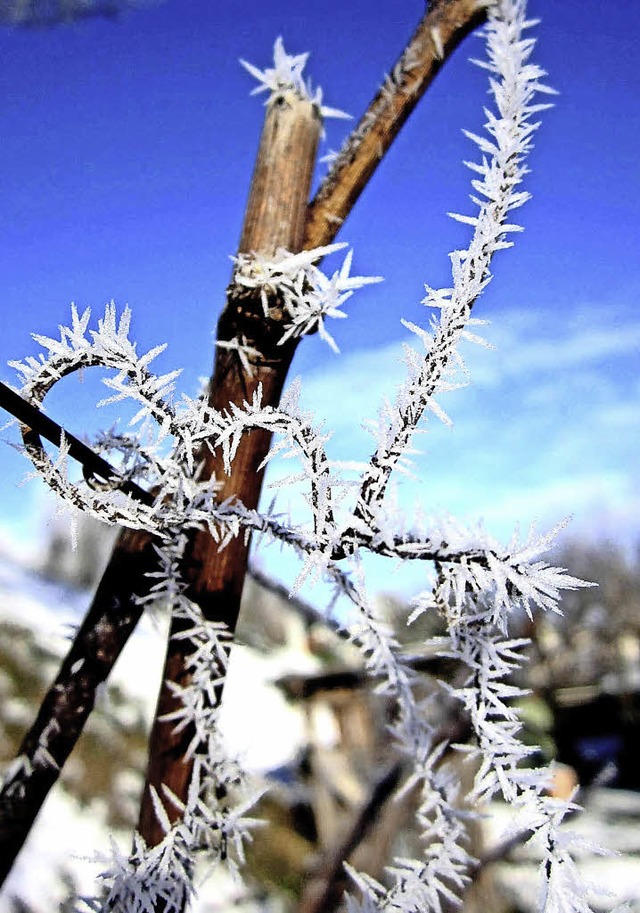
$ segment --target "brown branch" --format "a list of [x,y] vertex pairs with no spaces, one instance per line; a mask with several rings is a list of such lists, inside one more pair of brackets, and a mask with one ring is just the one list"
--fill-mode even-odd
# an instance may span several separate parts
[[103,684],[143,611],[134,596],[143,595],[148,585],[145,574],[157,566],[152,536],[145,532],[125,530],[120,534],[109,563],[84,620],[76,635],[54,683],[47,692],[35,721],[22,741],[19,754],[26,764],[3,785],[0,795],[0,886],[8,874],[50,789],[58,779],[61,769],[72,751],[94,706],[97,689]]
[[[241,253],[253,252],[271,256],[281,247],[296,253],[300,248],[312,173],[321,126],[317,112],[308,101],[276,99],[269,104],[262,133],[240,244]],[[260,352],[247,371],[231,350],[218,347],[209,393],[210,406],[221,411],[250,399],[261,386],[263,405],[277,405],[296,344],[278,346],[282,330],[277,318],[265,318],[259,296],[244,292],[232,283],[218,326],[218,341],[244,339],[249,347]],[[191,649],[188,640],[169,639],[164,683],[150,742],[150,760],[138,827],[148,845],[156,845],[164,836],[153,807],[151,787],[160,792],[164,783],[180,798],[185,799],[193,765],[184,761],[184,751],[192,735],[186,730],[176,736],[170,723],[160,718],[175,709],[177,700],[166,682],[186,683],[185,661]],[[184,565],[184,575],[189,584],[189,593],[198,603],[207,619],[225,623],[231,632],[235,631],[247,566],[249,543],[245,538],[235,538],[221,551],[207,532],[200,532],[192,539]],[[236,495],[249,509],[257,507],[264,471],[259,468],[270,447],[271,434],[258,429],[242,437],[229,476],[224,471],[220,452],[204,451],[204,476],[215,476],[221,483],[220,500]],[[169,807],[168,814],[177,819],[178,812]]]
[[398,785],[403,767],[402,763],[397,763],[375,784],[368,799],[359,811],[344,838],[326,857],[319,868],[308,881],[297,909],[297,913],[333,913],[340,901],[346,886],[344,864],[362,843],[376,823],[381,810]]
[[357,126],[349,137],[309,207],[304,242],[305,249],[326,245],[332,241],[403,125],[445,62],[466,36],[486,19],[486,4],[479,0],[433,0],[411,39]]

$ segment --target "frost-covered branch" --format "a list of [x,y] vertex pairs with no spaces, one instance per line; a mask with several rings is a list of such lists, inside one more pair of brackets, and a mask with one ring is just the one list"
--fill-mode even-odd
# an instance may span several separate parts
[[489,0],[431,0],[424,16],[363,116],[345,141],[339,153],[331,156],[331,168],[310,205],[305,231],[304,247],[308,249],[329,244],[335,237],[380,162],[388,151],[403,125],[447,59],[470,32],[484,21]]

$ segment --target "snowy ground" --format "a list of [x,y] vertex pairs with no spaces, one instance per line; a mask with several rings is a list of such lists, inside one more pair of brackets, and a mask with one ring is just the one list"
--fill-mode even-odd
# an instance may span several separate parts
[[[12,908],[9,898],[14,895],[27,902],[36,913],[49,913],[68,894],[70,877],[81,895],[95,892],[96,877],[105,865],[95,858],[108,854],[110,837],[106,824],[106,807],[102,799],[83,807],[61,788],[55,788],[51,793],[0,897],[0,913],[8,913]],[[281,652],[268,662],[241,646],[234,650],[225,697],[224,728],[231,751],[242,758],[247,768],[259,774],[288,762],[304,741],[304,721],[270,683],[286,671],[312,671],[318,662],[309,656],[291,656]],[[44,581],[18,565],[0,557],[0,618],[33,628],[37,641],[61,657],[68,646],[69,629],[80,621],[88,603],[88,596],[71,588]],[[161,674],[166,633],[160,620],[145,617],[125,648],[113,672],[112,680],[138,704],[142,704],[147,722],[151,721]],[[215,882],[215,896],[238,897],[237,885]],[[15,700],[15,712],[23,717],[26,728],[34,710]],[[111,835],[125,849],[131,838],[129,833]],[[201,909],[207,909],[206,897],[203,893]],[[46,671],[53,677],[57,668]]]
[[[93,894],[101,866],[94,857],[109,851],[105,804],[102,799],[81,807],[67,792],[57,788],[50,796],[0,899],[0,913],[11,912],[10,895],[17,895],[37,913],[50,913],[68,893],[69,885],[62,874],[64,870],[81,893]],[[313,671],[313,658],[305,654],[280,653],[267,660],[244,648],[236,649],[227,695],[225,727],[230,745],[245,758],[247,765],[258,773],[286,762],[304,742],[303,721],[268,683],[285,672]],[[586,854],[580,866],[587,879],[603,886],[610,894],[592,894],[595,910],[610,910],[626,902],[629,913],[640,913],[640,794],[598,789],[588,799],[588,813],[571,821],[570,827],[592,842],[601,844],[619,855],[601,858]],[[65,650],[69,626],[79,621],[89,598],[70,589],[45,582],[0,557],[0,616],[34,628],[40,641],[60,654]],[[148,620],[144,620],[114,670],[114,680],[138,702],[142,700],[148,720],[152,715],[163,656],[163,632]],[[522,847],[513,854],[513,862],[499,864],[500,881],[520,910],[534,910],[538,887],[537,861]],[[231,908],[239,897],[239,886],[216,878],[211,891],[203,892],[195,909],[202,912]],[[497,805],[487,823],[489,842],[498,842],[509,821],[508,809]],[[113,835],[125,849],[131,835],[124,833]]]

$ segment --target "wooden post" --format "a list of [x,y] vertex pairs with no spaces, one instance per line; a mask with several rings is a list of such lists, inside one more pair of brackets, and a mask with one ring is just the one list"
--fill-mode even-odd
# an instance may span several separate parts
[[[281,247],[295,253],[300,250],[314,164],[321,127],[319,112],[310,102],[288,94],[271,99],[267,109],[240,242],[240,252],[271,256]],[[209,392],[209,404],[221,411],[250,399],[260,385],[264,405],[277,405],[296,344],[277,345],[283,331],[278,316],[265,318],[259,295],[232,282],[218,326],[218,341],[242,340],[260,355],[252,356],[248,372],[232,350],[218,347]],[[150,742],[150,757],[138,828],[147,845],[157,845],[164,835],[154,811],[149,789],[153,787],[160,793],[164,783],[182,800],[186,797],[192,766],[183,759],[192,733],[173,734],[172,724],[159,718],[177,708],[176,699],[165,682],[186,683],[185,660],[190,650],[188,641],[169,639],[163,685]],[[194,535],[183,567],[192,595],[209,621],[224,621],[232,633],[235,629],[247,566],[249,542],[238,536],[221,551],[207,531]],[[242,438],[229,476],[224,471],[220,452],[203,451],[205,477],[215,476],[221,483],[220,500],[237,496],[247,508],[257,507],[264,472],[258,468],[269,450],[271,435],[263,430],[253,430]],[[174,821],[179,815],[171,805],[167,810]],[[174,622],[172,634],[178,630]]]

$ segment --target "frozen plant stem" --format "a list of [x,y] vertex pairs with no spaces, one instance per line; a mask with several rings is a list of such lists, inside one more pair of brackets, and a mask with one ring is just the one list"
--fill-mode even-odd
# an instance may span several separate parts
[[[300,249],[306,209],[321,123],[317,109],[307,100],[291,95],[269,101],[252,181],[240,244],[240,252],[273,256],[279,247],[294,252]],[[218,342],[228,342],[243,337],[254,352],[248,370],[233,350],[218,345],[208,398],[209,406],[220,412],[249,401],[260,388],[265,405],[277,405],[296,344],[277,345],[282,332],[277,320],[265,318],[259,296],[232,282],[218,326]],[[184,687],[187,679],[186,661],[191,649],[188,639],[177,639],[183,622],[177,618],[172,625],[158,709],[149,744],[149,765],[139,820],[139,832],[149,846],[157,845],[165,836],[152,802],[152,789],[161,794],[163,784],[185,802],[191,775],[191,765],[184,757],[184,748],[190,738],[189,732],[176,733],[168,715],[179,709],[180,698],[171,688],[172,682]],[[249,543],[247,536],[236,536],[222,550],[207,531],[196,532],[187,550],[182,572],[190,595],[199,604],[207,620],[224,623],[231,633],[235,630],[247,568]],[[203,477],[220,480],[219,501],[237,496],[249,510],[257,507],[264,471],[261,467],[270,447],[271,434],[257,428],[241,440],[229,473],[225,471],[221,450],[202,447]],[[170,817],[177,818],[180,812],[175,807],[169,810]]]

